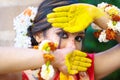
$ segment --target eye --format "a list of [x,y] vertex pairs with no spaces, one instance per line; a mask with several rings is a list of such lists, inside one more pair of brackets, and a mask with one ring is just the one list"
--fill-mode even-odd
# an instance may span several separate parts
[[65,32],[58,32],[57,35],[63,39],[64,39],[68,38],[68,34]]
[[84,38],[81,36],[76,36],[75,39],[75,40],[79,42]]

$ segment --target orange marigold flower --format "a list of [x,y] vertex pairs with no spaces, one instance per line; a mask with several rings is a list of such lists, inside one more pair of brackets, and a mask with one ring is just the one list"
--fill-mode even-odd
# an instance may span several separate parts
[[54,59],[54,55],[52,54],[45,53],[47,54],[43,54],[43,56],[45,60],[45,62],[49,61],[53,61]]
[[120,21],[120,16],[118,15],[112,15],[112,20],[115,21]]
[[37,46],[33,46],[34,49],[38,49],[40,47]]
[[31,9],[27,9],[24,11],[24,15],[26,15],[31,16],[32,14],[32,10]]
[[98,30],[100,31],[94,32],[94,36],[97,38],[98,38],[102,30]]
[[52,42],[47,43],[49,44],[50,48],[52,51],[56,50],[57,46],[56,48],[56,45]]
[[114,40],[116,37],[116,32],[115,32],[111,29],[107,29],[106,32],[106,39],[110,40]]

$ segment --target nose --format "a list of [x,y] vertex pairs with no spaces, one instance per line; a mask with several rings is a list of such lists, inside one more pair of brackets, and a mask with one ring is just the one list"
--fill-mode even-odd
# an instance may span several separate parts
[[72,40],[68,40],[66,46],[66,47],[70,47],[71,48],[76,49],[76,47],[74,39],[70,39]]

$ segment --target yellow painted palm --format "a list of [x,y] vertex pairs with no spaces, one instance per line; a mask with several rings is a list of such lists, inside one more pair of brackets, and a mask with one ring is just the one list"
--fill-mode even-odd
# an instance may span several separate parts
[[64,30],[71,33],[82,31],[86,29],[90,23],[92,23],[95,19],[99,18],[104,15],[104,12],[98,8],[92,5],[88,4],[78,3],[80,4],[74,4],[60,7],[54,8],[52,13],[51,13],[47,15],[48,21],[49,22],[51,23],[53,27],[63,28],[63,30]]
[[75,74],[82,71],[83,72],[87,71],[87,70],[91,65],[91,61],[92,63],[91,59],[87,58],[87,54],[84,52],[82,52],[78,50],[75,50],[71,53],[67,54],[66,58],[65,59],[65,64],[67,67],[69,74]]

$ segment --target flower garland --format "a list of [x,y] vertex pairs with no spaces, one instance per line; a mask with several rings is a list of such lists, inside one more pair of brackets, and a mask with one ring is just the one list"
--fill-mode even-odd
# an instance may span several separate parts
[[37,8],[31,7],[29,7],[25,10],[14,19],[13,23],[15,27],[14,28],[15,32],[16,30],[16,38],[14,39],[15,43],[14,45],[15,47],[26,48],[31,47],[31,39],[32,38],[28,37],[27,32],[28,27],[32,25],[33,24],[32,21],[33,21],[35,17],[37,12]]
[[[33,25],[33,22],[32,22],[34,19],[37,13],[37,8],[33,7],[29,7],[25,10],[15,18],[13,23],[15,27],[14,28],[15,32],[16,31],[15,43],[14,46],[16,47],[23,48],[27,48],[32,47],[31,44],[31,39],[27,34],[27,29],[30,28],[28,27]],[[33,75],[37,76],[36,73],[36,71],[40,74],[38,75],[41,75],[42,78],[46,80],[51,80],[49,79],[53,78],[54,73],[54,69],[52,65],[50,64],[54,59],[54,58],[53,54],[52,54],[55,49],[56,51],[57,45],[57,44],[47,40],[45,40],[38,46],[33,46],[34,49],[38,49],[44,52],[45,54],[43,56],[45,60],[45,64],[43,66],[42,64],[41,72],[37,70],[32,74],[35,74]],[[40,76],[38,76],[39,79]]]
[[95,32],[95,36],[98,38],[99,42],[108,42],[110,40],[114,40],[116,37],[119,32],[120,34],[120,9],[117,7],[111,4],[106,3],[102,2],[101,4],[98,4],[98,8],[100,8],[109,15],[111,20],[106,24],[108,24],[108,28],[105,30],[101,30],[97,32]]
[[43,40],[41,43],[41,45],[40,43],[38,49],[42,51],[43,51],[44,54],[43,55],[45,63],[46,64],[42,65],[41,72],[40,74],[42,78],[46,80],[51,80],[49,79],[53,78],[54,74],[54,69],[52,65],[51,64],[52,61],[54,61],[54,55],[52,54],[57,48],[57,43],[54,43],[48,40]]

